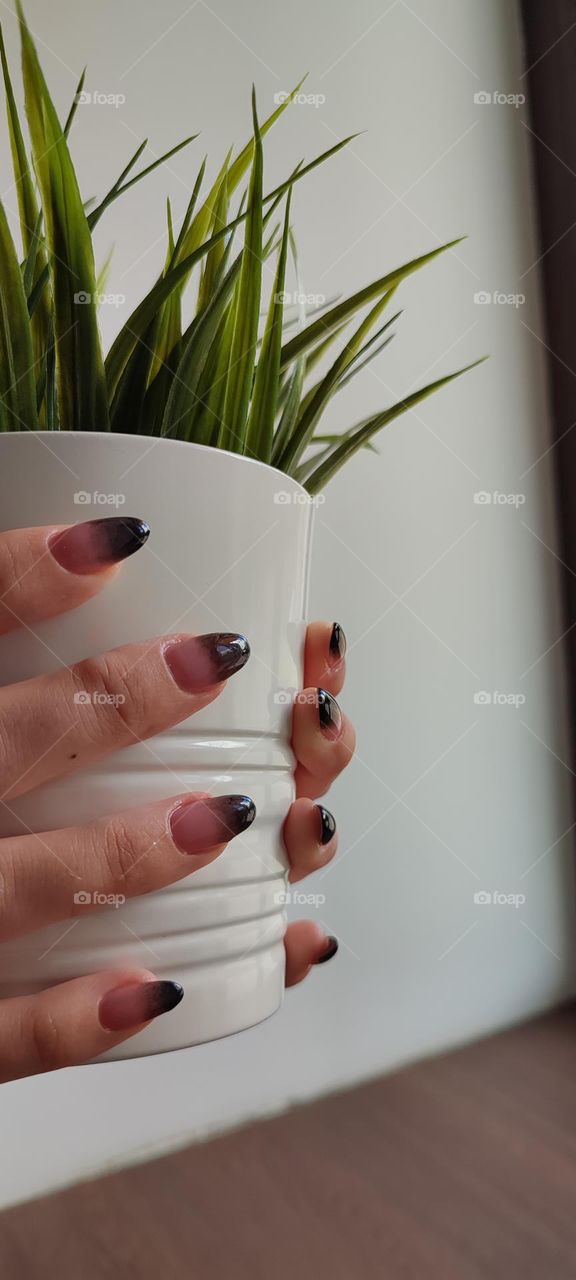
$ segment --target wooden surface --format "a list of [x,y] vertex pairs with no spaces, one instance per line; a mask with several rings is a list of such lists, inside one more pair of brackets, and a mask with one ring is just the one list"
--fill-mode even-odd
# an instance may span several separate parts
[[113,1277],[146,1280],[398,1280],[573,1280],[576,1275],[576,1006],[350,1092],[335,1096],[201,1146],[101,1179],[0,1215],[0,1276],[5,1280],[109,1280]]

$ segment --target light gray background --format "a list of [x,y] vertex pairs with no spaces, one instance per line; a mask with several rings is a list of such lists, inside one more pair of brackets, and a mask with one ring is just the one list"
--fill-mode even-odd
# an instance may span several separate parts
[[[559,596],[542,331],[526,111],[510,105],[478,105],[475,92],[524,93],[516,5],[474,0],[361,0],[353,6],[322,0],[265,0],[155,3],[151,0],[28,0],[27,11],[59,109],[65,115],[81,65],[89,61],[88,89],[127,97],[122,107],[86,105],[79,112],[72,143],[86,197],[104,191],[145,133],[156,155],[188,132],[202,131],[198,142],[108,215],[97,238],[100,261],[116,242],[110,290],[127,295],[124,309],[102,308],[102,328],[108,339],[152,280],[165,253],[164,198],[168,191],[181,211],[205,149],[214,172],[232,140],[241,145],[250,134],[249,87],[255,80],[262,117],[308,68],[307,93],[326,96],[323,105],[295,105],[266,143],[268,184],[350,131],[367,129],[348,150],[298,190],[293,208],[307,292],[342,293],[454,235],[469,233],[467,242],[402,288],[404,313],[394,345],[338,399],[331,421],[343,426],[432,377],[489,351],[491,362],[390,428],[379,441],[379,456],[363,453],[331,487],[318,519],[311,616],[340,619],[350,638],[350,674],[343,703],[359,725],[358,759],[329,797],[342,833],[340,861],[302,889],[327,897],[317,914],[342,943],[339,958],[289,995],[280,1017],[233,1040],[159,1059],[83,1069],[5,1086],[0,1093],[0,1203],[9,1202],[357,1080],[516,1020],[555,1002],[573,986],[570,812]],[[474,904],[479,890],[526,895],[523,906]],[[524,505],[474,504],[475,491],[525,495]],[[473,703],[481,690],[526,696],[522,706]],[[525,294],[523,305],[474,303],[475,292]],[[12,214],[16,206],[3,133],[3,200]],[[15,23],[8,4],[1,5],[9,50],[16,52]]]

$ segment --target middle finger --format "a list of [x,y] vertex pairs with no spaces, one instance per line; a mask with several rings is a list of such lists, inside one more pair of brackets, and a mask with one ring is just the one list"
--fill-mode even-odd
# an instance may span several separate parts
[[0,692],[0,800],[11,799],[49,780],[91,764],[108,753],[134,744],[186,719],[219,696],[224,681],[244,666],[251,652],[247,640],[240,634],[218,633],[201,636],[165,636],[143,644],[126,645],[62,670],[4,687]]

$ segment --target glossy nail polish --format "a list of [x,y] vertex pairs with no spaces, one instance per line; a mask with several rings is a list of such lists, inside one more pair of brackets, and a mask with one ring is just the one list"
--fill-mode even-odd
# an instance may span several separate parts
[[316,965],[320,965],[325,963],[331,959],[337,952],[339,948],[338,940],[334,936],[329,935],[326,940],[326,945],[325,949],[320,956],[315,962]]
[[320,819],[320,844],[323,846],[329,843],[335,834],[336,830],[336,823],[332,814],[323,806],[319,804],[316,806]]
[[107,992],[100,1001],[98,1012],[100,1023],[106,1029],[112,1031],[128,1030],[151,1020],[173,1009],[182,1000],[184,993],[182,986],[178,982],[157,980],[155,981],[126,983]]
[[177,685],[186,693],[199,693],[223,681],[242,669],[250,655],[250,647],[244,635],[233,633],[215,633],[199,636],[195,636],[167,644],[164,650],[164,658]]
[[242,795],[228,795],[220,797],[209,797],[182,803],[170,814],[170,826],[172,837],[179,850],[188,855],[200,854],[220,844],[225,844],[248,828],[252,823],[256,815],[255,805],[250,797]]
[[73,574],[86,575],[96,573],[127,558],[144,546],[150,534],[150,526],[139,518],[123,516],[97,519],[71,526],[51,536],[48,542],[50,552],[62,567]]
[[320,726],[323,732],[330,738],[334,740],[340,736],[342,725],[342,715],[338,704],[331,694],[320,687],[317,691],[317,703]]
[[329,654],[331,663],[335,665],[342,661],[346,653],[347,643],[345,634],[340,624],[334,622],[332,628],[329,644]]

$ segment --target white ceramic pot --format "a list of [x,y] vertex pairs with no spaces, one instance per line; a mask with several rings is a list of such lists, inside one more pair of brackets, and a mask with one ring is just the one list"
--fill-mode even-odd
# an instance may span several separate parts
[[[66,523],[123,513],[144,518],[152,526],[150,540],[98,597],[74,612],[0,639],[0,683],[24,679],[121,644],[176,632],[240,631],[250,639],[251,659],[215,703],[173,730],[107,758],[98,765],[0,806],[0,835],[72,825],[140,803],[195,790],[251,795],[258,811],[255,822],[214,864],[163,891],[74,918],[0,947],[0,998],[30,992],[103,968],[132,963],[182,983],[186,994],[179,1007],[110,1053],[110,1058],[128,1058],[175,1049],[230,1034],[265,1019],[279,1007],[283,993],[285,912],[281,903],[286,869],[280,829],[293,796],[293,759],[289,744],[290,700],[302,681],[302,657],[313,505],[302,487],[266,464],[184,442],[108,434],[31,432],[0,435],[0,528]],[[70,895],[83,888],[74,880]]]

